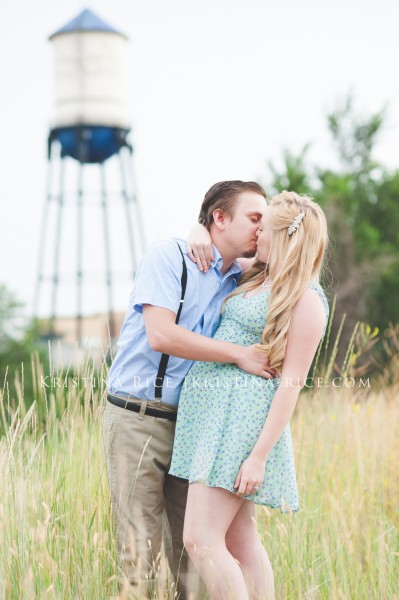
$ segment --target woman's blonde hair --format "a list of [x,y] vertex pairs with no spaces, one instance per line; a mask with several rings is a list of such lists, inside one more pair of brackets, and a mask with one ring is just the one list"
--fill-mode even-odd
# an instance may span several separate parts
[[[272,234],[269,264],[256,260],[252,267],[241,277],[238,287],[226,300],[234,295],[252,290],[262,284],[266,276],[271,276],[272,288],[266,318],[266,325],[262,335],[261,349],[269,355],[270,366],[280,373],[285,353],[292,309],[304,292],[311,279],[318,282],[328,241],[327,223],[322,208],[309,197],[292,192],[285,191],[271,198],[268,205],[272,207]],[[305,213],[297,229],[289,236],[288,229],[301,212]]]

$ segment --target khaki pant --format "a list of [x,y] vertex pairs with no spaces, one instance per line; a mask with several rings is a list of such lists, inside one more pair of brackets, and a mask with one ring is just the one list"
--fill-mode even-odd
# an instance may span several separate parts
[[[160,555],[163,530],[169,533],[165,540],[165,550],[171,570],[175,580],[180,600],[204,597],[198,588],[199,578],[183,547],[183,526],[188,486],[187,481],[168,475],[171,458],[175,428],[175,422],[165,419],[137,413],[116,406],[107,401],[104,414],[104,439],[111,496],[114,528],[121,570],[121,587],[129,586],[137,598],[144,598],[147,593],[151,596],[151,590],[155,590],[160,564]],[[143,401],[131,398],[130,400],[139,403]]]

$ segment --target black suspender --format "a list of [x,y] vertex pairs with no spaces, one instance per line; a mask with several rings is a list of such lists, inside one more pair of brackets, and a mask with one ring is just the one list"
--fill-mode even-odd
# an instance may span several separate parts
[[[164,379],[169,359],[169,355],[165,354],[162,354],[157,375],[155,382],[155,398],[161,400],[162,396],[162,391]],[[187,268],[183,253],[179,244],[177,244],[182,258],[182,264],[181,287],[181,296],[180,305],[176,316],[175,323],[178,324],[180,317],[183,305],[187,282]]]

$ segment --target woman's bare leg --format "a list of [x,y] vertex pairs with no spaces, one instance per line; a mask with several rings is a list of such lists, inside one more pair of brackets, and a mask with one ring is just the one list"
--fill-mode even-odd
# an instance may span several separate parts
[[229,492],[220,488],[212,488],[200,483],[189,484],[183,538],[185,547],[208,589],[210,600],[250,600],[241,568],[226,547],[225,537],[228,529],[244,501],[240,498]]
[[238,560],[244,575],[248,590],[252,600],[274,600],[274,577],[272,567],[269,558],[260,538],[257,528],[255,513],[255,506],[253,502],[245,500],[236,515],[227,532],[226,539],[226,545],[231,554]]

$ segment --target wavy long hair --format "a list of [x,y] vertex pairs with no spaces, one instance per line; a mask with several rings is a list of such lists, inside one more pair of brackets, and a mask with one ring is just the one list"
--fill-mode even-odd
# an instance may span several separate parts
[[[321,207],[309,197],[292,192],[284,191],[270,199],[269,204],[272,208],[272,232],[269,263],[266,264],[256,259],[252,267],[241,277],[238,287],[226,299],[240,293],[247,292],[261,285],[267,276],[271,277],[272,287],[266,317],[266,324],[262,337],[261,350],[269,355],[270,366],[279,374],[281,370],[286,348],[288,332],[293,308],[304,292],[309,282],[319,280],[328,241],[328,235],[326,219]],[[301,211],[305,213],[298,229],[289,235],[287,230]]]

